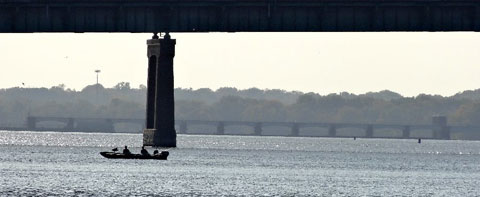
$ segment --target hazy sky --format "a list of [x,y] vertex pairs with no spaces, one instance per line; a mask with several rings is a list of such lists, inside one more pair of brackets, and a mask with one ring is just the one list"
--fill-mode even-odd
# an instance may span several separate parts
[[[405,96],[413,96],[421,93],[451,95],[464,90],[480,88],[480,33],[210,33],[180,34],[176,33],[171,36],[177,39],[175,63],[175,86],[185,88],[203,88],[236,87],[242,89],[253,87],[273,89],[295,90],[325,94],[346,91],[356,94],[387,89],[397,92]],[[100,69],[100,83],[109,88],[122,81],[130,82],[133,88],[146,83],[147,70],[146,39],[150,38],[152,34],[0,34],[0,88],[20,86],[25,82],[25,87],[49,87],[63,83],[69,88],[80,90],[87,85],[95,83],[95,69]]]

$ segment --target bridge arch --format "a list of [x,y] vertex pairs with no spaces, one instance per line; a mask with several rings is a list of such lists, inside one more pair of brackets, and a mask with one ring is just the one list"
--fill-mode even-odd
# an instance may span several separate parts
[[346,137],[373,137],[373,131],[370,125],[364,124],[332,124],[329,131],[331,133],[335,133],[335,136]]
[[416,127],[412,126],[410,130],[410,138],[422,138],[424,139],[435,138],[435,136],[434,132],[432,128],[418,127]]
[[312,136],[317,137],[324,136],[335,137],[336,134],[335,133],[331,133],[331,127],[330,125],[322,124],[313,125],[311,124],[305,125],[301,125],[300,123],[299,130],[300,135],[305,136]]
[[373,127],[375,134],[376,137],[383,138],[393,137],[398,138],[402,138],[406,139],[411,138],[410,135],[410,130],[411,132],[410,126],[406,125],[374,125]]
[[175,126],[177,133],[182,134],[194,133],[199,134],[214,134],[218,132],[219,126],[219,122],[215,121],[201,121],[187,120],[184,120],[180,121],[175,121]]
[[141,133],[145,128],[145,124],[141,124],[134,122],[112,122],[114,132],[123,133],[128,133],[132,132],[137,133]]
[[222,121],[222,122],[224,126],[224,134],[228,133],[229,134],[246,135],[250,134],[261,135],[261,123],[252,122],[236,121]]
[[291,136],[299,136],[300,129],[301,129],[298,124],[292,123],[265,123],[263,124],[262,125],[262,134],[265,135],[272,135]]
[[75,121],[73,118],[57,117],[42,117],[29,116],[27,119],[26,123],[27,125],[27,129],[32,130],[36,130],[44,128],[49,128],[62,130],[67,131],[72,131],[75,127]]

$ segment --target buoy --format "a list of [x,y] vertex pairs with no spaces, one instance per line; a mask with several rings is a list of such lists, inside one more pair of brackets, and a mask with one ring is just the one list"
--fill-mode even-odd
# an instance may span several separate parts
[[418,143],[421,143],[421,138],[419,138],[418,141]]
[[356,140],[356,137],[352,138],[355,140]]

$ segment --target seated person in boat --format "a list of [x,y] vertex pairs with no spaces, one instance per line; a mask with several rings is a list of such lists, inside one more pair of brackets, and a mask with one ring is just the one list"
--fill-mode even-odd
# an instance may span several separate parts
[[131,153],[129,149],[128,149],[126,145],[125,148],[123,150],[123,154],[128,155],[132,154]]
[[142,155],[146,156],[150,156],[150,155],[146,149],[145,150],[144,146],[142,146],[141,153]]
[[155,155],[159,154],[159,151],[158,150],[154,150],[153,154]]

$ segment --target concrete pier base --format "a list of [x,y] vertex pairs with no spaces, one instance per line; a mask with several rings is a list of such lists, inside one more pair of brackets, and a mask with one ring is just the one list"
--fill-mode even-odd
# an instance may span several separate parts
[[410,126],[405,126],[403,130],[402,131],[402,138],[407,139],[411,138],[410,137]]
[[445,116],[436,116],[432,117],[433,133],[435,139],[451,140],[450,133],[450,129],[447,125],[447,117]]
[[179,128],[180,132],[178,133],[185,134],[186,134],[188,130],[188,127],[186,121],[182,121],[179,126]]
[[254,131],[255,135],[260,136],[262,135],[262,123],[256,123],[254,127]]
[[335,125],[330,125],[328,131],[328,137],[335,137],[337,136],[336,132],[336,128]]
[[365,137],[369,138],[373,138],[373,126],[371,125],[367,125],[366,132],[366,133]]
[[163,147],[176,147],[176,140],[172,140],[171,138],[166,138],[161,130],[153,129],[144,129],[143,134],[143,144],[144,146]]
[[219,122],[217,125],[217,129],[216,133],[217,135],[221,135],[225,134],[225,127],[223,122]]
[[294,123],[291,129],[291,136],[299,136],[300,134],[300,129],[298,124]]

